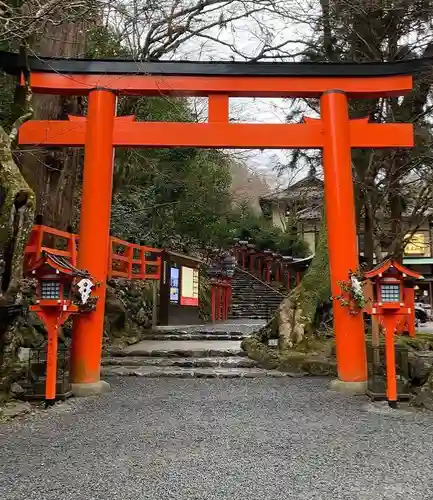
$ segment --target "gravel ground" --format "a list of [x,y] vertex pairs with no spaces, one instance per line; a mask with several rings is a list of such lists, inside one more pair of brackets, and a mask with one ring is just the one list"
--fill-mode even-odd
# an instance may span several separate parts
[[433,430],[431,414],[389,410],[366,403],[364,398],[353,398],[325,391],[327,380],[312,379],[199,380],[126,378],[112,380],[113,392],[101,397],[70,401],[46,412],[0,425],[0,499],[5,500],[140,500],[144,499],[179,500],[250,500],[303,499],[336,500],[431,499],[433,495]]

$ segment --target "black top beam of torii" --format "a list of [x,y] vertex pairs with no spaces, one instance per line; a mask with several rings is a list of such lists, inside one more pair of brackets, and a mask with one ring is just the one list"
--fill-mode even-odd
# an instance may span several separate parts
[[[210,76],[311,77],[380,77],[402,75],[410,75],[431,70],[433,63],[433,57],[398,61],[394,62],[367,62],[359,63],[343,62],[339,63],[285,62],[229,62],[153,61],[145,62],[128,59],[103,59],[99,60],[89,59],[58,58],[29,56],[27,62],[29,71],[58,73],[65,74],[115,74],[130,75],[145,74],[149,75]],[[22,60],[18,54],[9,52],[0,51],[0,68],[10,74],[18,75],[25,68]]]

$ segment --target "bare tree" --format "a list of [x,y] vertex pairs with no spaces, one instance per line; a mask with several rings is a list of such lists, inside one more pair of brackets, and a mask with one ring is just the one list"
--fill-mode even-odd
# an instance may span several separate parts
[[54,27],[63,25],[66,23],[73,22],[82,16],[95,11],[96,3],[91,0],[73,0],[70,2],[64,2],[56,0],[49,0],[46,2],[38,0],[20,1],[14,2],[8,0],[0,2],[0,44],[6,44],[15,48],[29,44],[33,40],[43,36]]
[[108,4],[104,10],[105,25],[114,31],[127,47],[130,54],[134,59],[141,60],[191,56],[194,59],[228,58],[252,61],[270,59],[292,58],[302,53],[295,48],[300,44],[304,47],[305,42],[291,31],[282,29],[291,15],[291,9],[298,3],[294,0],[275,1],[270,0],[122,0]]

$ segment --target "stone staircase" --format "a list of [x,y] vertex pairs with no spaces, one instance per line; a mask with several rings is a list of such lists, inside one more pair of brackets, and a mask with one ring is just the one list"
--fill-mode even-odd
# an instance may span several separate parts
[[237,269],[233,278],[233,293],[231,310],[229,315],[229,319],[270,319],[280,304],[284,297],[279,293],[249,274]]
[[[102,374],[104,378],[123,376],[149,377],[208,378],[230,378],[283,377],[288,375],[275,370],[269,370],[258,368],[256,362],[248,358],[241,348],[241,340],[249,335],[241,331],[231,331],[217,330],[210,333],[209,328],[192,332],[167,332],[150,335],[148,339],[122,349],[110,349],[102,361]],[[258,328],[255,326],[248,329]]]

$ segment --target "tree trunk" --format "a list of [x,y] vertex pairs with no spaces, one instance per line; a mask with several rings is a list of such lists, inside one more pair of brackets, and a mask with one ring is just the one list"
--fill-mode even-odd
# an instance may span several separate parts
[[329,302],[331,294],[330,289],[329,263],[328,252],[327,229],[324,217],[322,225],[320,230],[318,243],[315,255],[307,272],[304,276],[300,284],[295,288],[281,304],[277,314],[268,327],[272,329],[278,329],[280,348],[290,348],[295,346],[314,334],[314,322],[318,307]]
[[1,314],[4,306],[21,302],[21,289],[24,252],[33,223],[34,219],[35,196],[24,179],[12,156],[12,140],[0,125],[0,277],[1,281],[0,294],[0,340],[0,372],[4,366],[3,358],[5,343],[11,348],[11,339],[6,336],[13,320],[9,317]]
[[[69,225],[74,225],[76,194],[77,187],[81,173],[82,151],[76,148],[50,148],[40,149],[32,146],[22,149],[16,157],[25,178],[36,194],[37,203],[36,212],[42,215],[44,224],[60,229],[66,230]],[[45,56],[76,57],[82,56],[85,52],[86,33],[89,27],[89,21],[84,19],[80,22],[67,23],[51,27],[44,37],[32,44],[32,50],[36,53]],[[81,100],[74,97],[67,97],[47,95],[35,95],[33,99],[34,119],[66,120],[69,114],[81,114]]]

